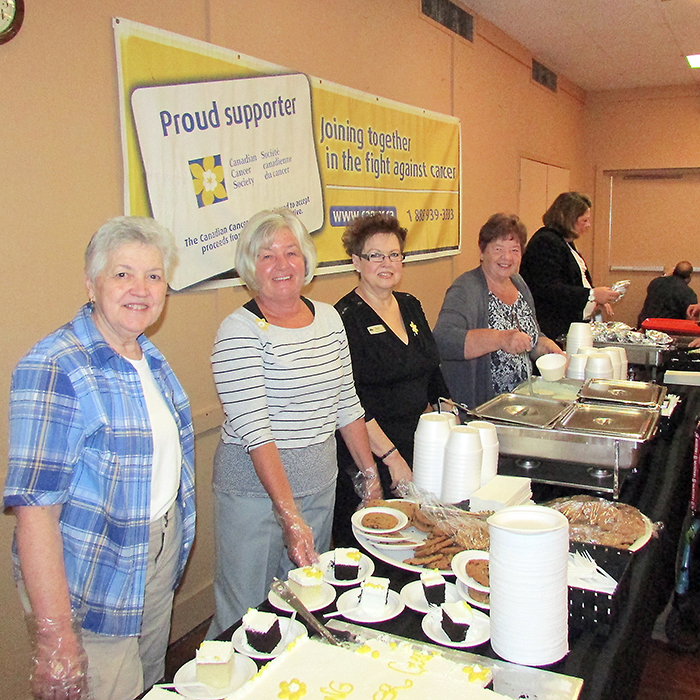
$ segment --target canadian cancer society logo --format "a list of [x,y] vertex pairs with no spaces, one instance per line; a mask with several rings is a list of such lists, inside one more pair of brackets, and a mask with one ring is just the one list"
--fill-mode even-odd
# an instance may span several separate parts
[[224,177],[224,170],[221,163],[221,154],[188,161],[196,197],[199,209],[200,208],[228,200]]

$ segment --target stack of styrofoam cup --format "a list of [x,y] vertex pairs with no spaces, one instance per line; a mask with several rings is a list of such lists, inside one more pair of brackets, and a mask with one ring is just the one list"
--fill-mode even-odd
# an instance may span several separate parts
[[480,434],[478,429],[464,425],[453,426],[445,448],[445,452],[442,481],[441,500],[447,503],[458,503],[466,499],[479,489],[481,481],[482,449]]
[[490,541],[490,601],[491,647],[501,658],[514,663],[531,666],[545,666],[560,660],[568,651],[568,599],[567,572],[569,537],[568,521],[564,515],[555,510],[540,506],[508,506],[488,518]]
[[585,370],[588,358],[587,353],[576,353],[568,356],[568,364],[566,374],[567,378],[579,380],[585,380]]
[[611,357],[608,353],[596,352],[588,354],[585,373],[585,379],[613,379],[613,366]]
[[499,447],[498,433],[495,425],[486,421],[471,421],[466,424],[471,428],[475,428],[479,430],[482,448],[481,475],[480,487],[488,483],[496,476],[498,467]]
[[623,378],[622,373],[621,358],[617,347],[605,347],[599,349],[604,353],[610,355],[613,370],[612,379],[618,380]]
[[620,356],[621,368],[620,372],[621,374],[621,379],[626,380],[628,377],[628,360],[626,350],[624,347],[616,346],[616,350],[617,350]]
[[414,437],[413,480],[416,486],[437,496],[441,496],[443,471],[445,452],[445,446],[450,436],[451,427],[457,422],[455,416],[447,412],[421,414]]
[[580,348],[592,347],[593,343],[592,330],[590,323],[580,322],[575,322],[570,325],[567,335],[566,350],[568,356],[580,352]]

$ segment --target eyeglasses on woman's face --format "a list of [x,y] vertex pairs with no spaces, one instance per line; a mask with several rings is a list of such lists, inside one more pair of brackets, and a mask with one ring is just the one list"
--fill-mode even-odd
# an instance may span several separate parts
[[359,254],[359,257],[373,263],[379,264],[383,263],[387,258],[389,262],[395,263],[402,262],[406,256],[402,253],[398,252],[392,252],[387,255],[379,252],[373,252],[366,254]]

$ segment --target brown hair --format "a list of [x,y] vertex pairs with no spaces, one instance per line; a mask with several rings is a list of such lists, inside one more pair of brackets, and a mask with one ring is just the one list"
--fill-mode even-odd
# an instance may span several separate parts
[[591,208],[592,204],[590,198],[584,194],[576,192],[564,192],[557,196],[557,197],[543,216],[543,223],[547,227],[558,231],[566,236],[575,233],[575,226],[578,218],[582,216]]
[[515,238],[520,244],[522,252],[524,250],[527,238],[527,231],[525,226],[518,216],[504,213],[497,213],[490,217],[480,230],[478,241],[479,249],[483,253],[488,244],[497,239]]
[[406,228],[401,227],[397,218],[391,215],[378,212],[372,214],[356,217],[345,230],[342,237],[343,246],[348,256],[361,254],[367,240],[377,233],[386,234],[394,234],[398,238],[401,252],[403,252],[405,241],[408,233]]

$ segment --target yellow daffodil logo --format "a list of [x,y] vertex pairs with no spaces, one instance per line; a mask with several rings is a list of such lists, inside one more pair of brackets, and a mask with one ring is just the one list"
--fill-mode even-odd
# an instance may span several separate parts
[[417,336],[419,331],[417,325],[413,321],[409,324],[413,334]]
[[189,166],[199,209],[228,199],[224,178],[224,170],[221,163],[221,155],[215,155],[189,161]]

